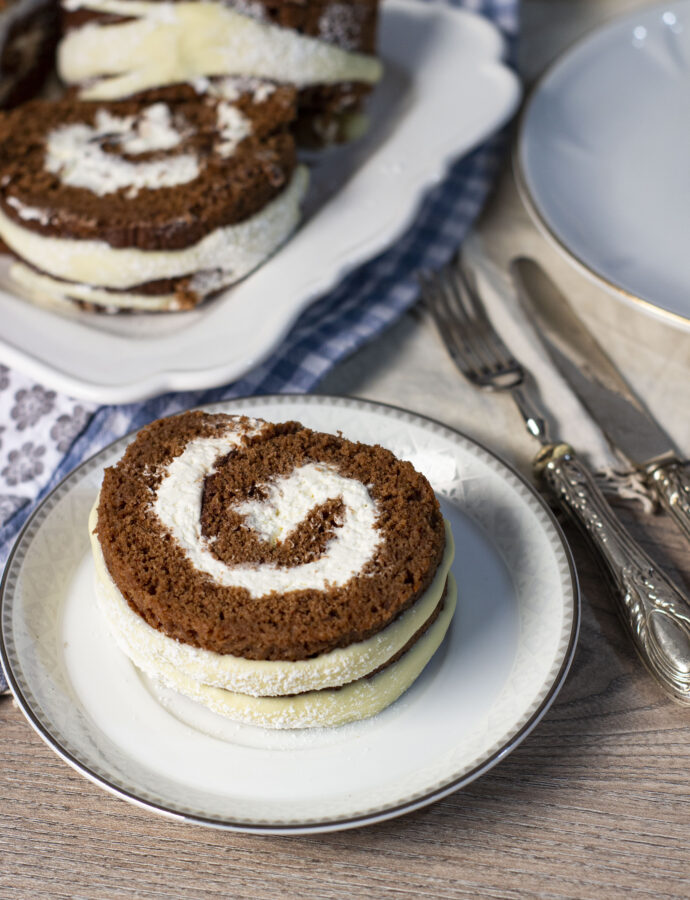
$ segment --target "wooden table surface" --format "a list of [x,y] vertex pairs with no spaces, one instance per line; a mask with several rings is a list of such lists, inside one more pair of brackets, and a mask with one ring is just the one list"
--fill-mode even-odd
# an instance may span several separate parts
[[[690,898],[690,710],[670,702],[655,686],[634,655],[618,621],[599,570],[581,538],[568,526],[582,588],[582,627],[572,671],[553,707],[526,741],[482,779],[432,806],[393,821],[353,831],[306,837],[262,837],[229,833],[173,822],[113,798],[71,770],[35,734],[8,696],[0,697],[0,900],[59,898],[332,898],[549,898]],[[422,317],[409,315],[373,348],[362,352],[328,378],[322,389],[407,405],[471,432],[525,469],[529,445],[515,443],[506,429],[464,420],[457,376]],[[525,0],[523,70],[530,76],[578,32],[637,0]],[[667,518],[643,516],[635,506],[618,507],[649,553],[680,583],[690,584],[690,562],[687,545]],[[495,258],[506,254],[505,232],[523,244],[513,206],[499,199],[485,219],[483,241]],[[669,349],[675,340],[674,360],[688,352],[671,333],[657,338]],[[647,340],[654,328],[646,319],[639,324]],[[633,312],[620,327],[632,326]]]

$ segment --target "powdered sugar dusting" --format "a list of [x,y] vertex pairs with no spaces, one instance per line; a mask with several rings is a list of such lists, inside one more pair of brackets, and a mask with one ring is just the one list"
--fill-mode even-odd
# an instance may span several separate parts
[[361,47],[363,25],[367,11],[360,4],[335,2],[326,6],[318,22],[318,34],[325,41],[346,50],[354,51]]

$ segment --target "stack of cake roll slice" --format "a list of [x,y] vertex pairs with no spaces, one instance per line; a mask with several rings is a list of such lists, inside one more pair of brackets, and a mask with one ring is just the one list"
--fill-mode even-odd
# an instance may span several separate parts
[[452,536],[429,482],[410,465],[382,447],[351,442],[340,436],[315,432],[295,422],[275,424],[240,416],[189,412],[154,422],[139,433],[117,464],[107,470],[89,524],[95,564],[98,603],[114,641],[149,678],[223,716],[248,724],[277,729],[331,727],[374,716],[395,701],[415,682],[442,642],[455,612],[457,589],[450,570],[454,552]]
[[297,161],[296,143],[321,146],[357,136],[362,130],[362,102],[383,71],[375,53],[378,0],[213,0],[63,0],[63,34],[57,50],[57,72],[68,89],[58,100],[35,99],[0,115],[0,239],[14,258],[9,277],[29,297],[103,312],[187,310],[248,274],[280,247],[297,226],[308,185],[308,170]]

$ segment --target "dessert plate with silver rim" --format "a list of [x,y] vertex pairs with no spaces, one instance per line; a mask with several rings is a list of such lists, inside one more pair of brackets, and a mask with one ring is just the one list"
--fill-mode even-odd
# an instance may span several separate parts
[[36,306],[0,289],[3,308],[0,360],[53,387],[74,396],[102,403],[125,403],[169,391],[200,389],[227,383],[253,368],[278,345],[304,308],[339,282],[347,272],[389,247],[410,225],[425,192],[441,179],[450,165],[504,123],[515,109],[521,92],[515,75],[501,62],[504,46],[500,34],[488,20],[449,5],[408,0],[386,0],[381,9],[380,52],[387,68],[369,103],[370,132],[350,146],[326,151],[315,159],[304,223],[288,243],[251,276],[195,311],[171,314],[106,316],[74,311],[64,314]]
[[87,520],[105,468],[116,461],[131,438],[121,439],[80,466],[61,483],[32,516],[19,537],[5,571],[2,592],[0,651],[12,690],[29,723],[58,754],[86,777],[126,800],[185,821],[235,830],[269,833],[319,832],[370,824],[422,807],[473,781],[517,746],[539,721],[553,701],[567,673],[574,650],[579,622],[579,595],[570,552],[550,511],[529,485],[490,452],[454,430],[399,409],[347,398],[287,395],[231,401],[208,409],[256,416],[275,421],[298,420],[310,427],[385,446],[410,461],[430,479],[455,535],[456,555],[452,570],[458,583],[458,608],[447,637],[417,682],[391,707],[371,719],[332,729],[272,731],[231,722],[146,680],[113,643],[95,605]]
[[687,149],[690,142],[690,0],[676,0],[634,11],[596,30],[559,58],[541,78],[523,113],[515,157],[517,180],[524,200],[539,226],[565,256],[616,297],[679,328],[690,330],[690,256],[687,252],[690,215]]

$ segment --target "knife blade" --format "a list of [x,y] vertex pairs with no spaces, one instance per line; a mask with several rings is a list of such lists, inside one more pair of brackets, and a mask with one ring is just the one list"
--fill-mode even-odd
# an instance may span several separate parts
[[631,463],[642,471],[661,502],[690,540],[690,465],[683,459],[672,441],[632,390],[606,352],[579,317],[565,296],[535,260],[520,256],[511,263],[511,269],[521,302],[528,313],[551,359],[609,440]]

